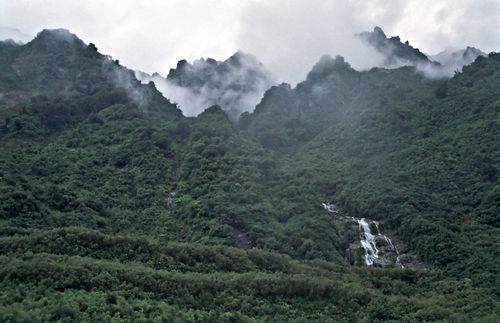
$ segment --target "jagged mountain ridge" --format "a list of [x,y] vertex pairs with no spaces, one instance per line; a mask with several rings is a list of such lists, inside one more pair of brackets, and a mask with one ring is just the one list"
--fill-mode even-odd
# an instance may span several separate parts
[[478,56],[486,56],[486,54],[480,50],[472,47],[468,47],[461,50],[446,50],[436,55],[427,55],[423,53],[417,48],[412,47],[408,41],[402,43],[399,36],[395,36],[388,38],[384,32],[380,27],[375,27],[373,31],[369,32],[364,32],[357,35],[364,43],[376,49],[385,58],[381,66],[391,68],[403,66],[415,66],[425,75],[429,77],[451,77],[455,71],[462,71],[462,67],[471,64]]
[[[176,68],[172,68],[166,78],[157,73],[151,75],[141,72],[136,72],[136,77],[146,83],[150,81],[155,82],[156,87],[167,97],[180,104],[188,115],[197,115],[204,108],[214,105],[220,105],[233,122],[238,122],[241,114],[251,112],[258,103],[267,89],[276,84],[271,74],[254,56],[242,52],[238,52],[223,62],[209,58],[196,60],[192,64],[184,60],[179,61]],[[373,47],[385,57],[380,66],[387,68],[395,68],[403,66],[415,66],[418,72],[428,77],[439,78],[452,76],[455,71],[460,71],[463,66],[471,63],[479,56],[486,56],[479,50],[469,48],[454,52],[443,52],[434,60],[410,45],[408,41],[403,44],[398,36],[388,38],[380,27],[375,27],[372,32],[364,32],[357,35],[365,44]]]
[[144,73],[136,73],[137,77],[145,82],[153,81],[164,94],[180,104],[191,116],[202,109],[214,105],[220,105],[233,121],[237,121],[241,113],[245,111],[252,111],[254,106],[259,102],[264,92],[275,82],[271,74],[257,58],[252,55],[239,51],[223,62],[212,59],[200,59],[190,63],[185,60],[179,61],[176,68],[171,69],[164,80],[159,74],[148,75]]
[[373,32],[364,32],[357,35],[361,40],[373,47],[378,51],[385,56],[385,60],[382,65],[389,67],[394,66],[400,66],[404,64],[415,65],[425,63],[433,63],[429,58],[418,49],[411,46],[408,41],[402,43],[399,36],[388,38],[382,29],[378,26],[373,28]]

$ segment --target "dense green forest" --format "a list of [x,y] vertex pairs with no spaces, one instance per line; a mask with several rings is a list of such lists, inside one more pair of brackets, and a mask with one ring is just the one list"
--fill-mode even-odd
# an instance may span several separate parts
[[[500,275],[499,257],[500,169],[500,53],[481,57],[451,78],[428,79],[412,67],[356,71],[341,57],[323,57],[296,88],[283,84],[269,88],[253,113],[244,113],[238,122],[229,119],[223,107],[211,106],[197,117],[184,117],[181,110],[158,92],[154,84],[140,84],[133,72],[65,30],[45,30],[26,45],[0,41],[0,321],[202,321],[225,322],[283,321],[413,321],[457,321],[496,322],[499,317]],[[424,269],[415,268],[351,266],[346,260],[346,249],[360,238],[358,230],[349,217],[376,219],[400,249],[410,252],[427,264]],[[322,209],[322,202],[336,203],[339,216]]]

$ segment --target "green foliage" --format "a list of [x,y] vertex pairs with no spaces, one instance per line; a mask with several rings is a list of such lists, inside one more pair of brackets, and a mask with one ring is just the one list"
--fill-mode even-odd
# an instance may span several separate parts
[[[253,116],[247,116],[246,127],[250,134],[267,146],[266,139],[261,137],[258,128],[262,123],[279,137],[286,125],[283,119],[300,109],[302,122],[310,122],[309,128],[319,130],[315,138],[285,148],[269,146],[287,157],[290,180],[283,186],[300,187],[299,194],[336,202],[345,213],[380,220],[429,262],[460,278],[470,278],[474,283],[498,292],[499,281],[497,252],[499,245],[494,237],[498,235],[498,181],[500,153],[498,106],[500,78],[500,54],[494,54],[487,58],[480,59],[450,80],[434,82],[425,80],[408,69],[386,70],[376,69],[366,72],[356,72],[335,62],[331,63],[339,71],[308,79],[289,92],[287,100],[270,90]],[[314,102],[320,106],[315,109],[307,102]],[[294,193],[290,190],[287,198]]]
[[[410,68],[357,72],[341,59],[323,59],[296,89],[284,84],[269,90],[253,114],[245,114],[238,130],[218,106],[210,107],[197,118],[184,118],[176,107],[162,97],[152,84],[140,85],[131,72],[66,31],[44,32],[25,46],[0,43],[0,167],[0,321],[248,321],[494,321],[498,319],[498,217],[500,205],[499,170],[500,54],[480,59],[450,80],[429,81]],[[343,223],[321,208],[322,201],[334,201],[344,214],[379,220],[384,229],[434,266],[433,271],[348,267],[342,255],[355,238],[350,224]]]
[[[165,246],[159,242],[125,237],[106,236],[95,232],[78,229],[70,229],[2,239],[2,255],[0,259],[0,285],[4,294],[0,302],[1,320],[37,318],[43,320],[65,319],[80,320],[112,319],[117,320],[175,318],[191,321],[230,317],[249,320],[289,319],[354,320],[362,317],[366,320],[388,319],[399,320],[464,320],[487,318],[497,310],[496,303],[481,291],[473,288],[468,281],[444,280],[439,272],[410,270],[359,268],[353,271],[340,270],[331,264],[319,261],[299,263],[281,255],[257,250],[243,251],[226,247],[208,247],[190,244],[175,244]],[[224,261],[213,257],[217,253],[231,258]],[[238,273],[226,267],[224,263],[238,267]]]

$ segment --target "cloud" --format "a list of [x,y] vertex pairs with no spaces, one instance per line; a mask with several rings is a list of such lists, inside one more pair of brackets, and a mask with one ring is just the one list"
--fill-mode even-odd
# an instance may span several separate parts
[[381,26],[389,36],[400,35],[403,41],[409,40],[412,45],[427,53],[437,53],[450,46],[461,48],[471,45],[487,51],[498,50],[500,46],[500,3],[496,0],[475,1],[471,0],[417,0],[403,1],[389,0],[315,1],[274,0],[276,1],[250,2],[243,11],[241,27],[238,37],[238,44],[243,50],[253,53],[283,79],[293,83],[303,80],[307,72],[322,54],[343,55],[357,70],[380,64],[382,58],[371,49],[364,47],[352,36],[363,31],[372,30],[374,26]]
[[485,56],[487,54],[475,48],[467,47],[466,49],[454,50],[456,49],[449,48],[443,51],[436,55],[429,57],[433,60],[440,63],[442,65],[442,69],[449,75],[453,75],[454,71],[462,71],[463,66],[468,65],[475,61],[478,56]]
[[449,47],[462,48],[469,46],[477,47],[486,52],[495,51],[500,49],[500,11],[500,2],[496,0],[484,0],[480,1],[470,0],[439,1],[427,0],[408,1],[401,18],[390,25],[390,32],[399,34],[402,38],[407,39],[426,53],[435,54]]
[[389,36],[400,35],[403,41],[407,40],[425,53],[435,54],[448,47],[462,48],[473,46],[487,52],[500,50],[500,0],[352,0],[348,1],[328,0],[309,1],[305,0],[213,0],[154,0],[146,1],[124,0],[119,1],[103,0],[78,1],[74,0],[0,0],[0,20],[5,28],[18,29],[22,34],[33,35],[45,28],[67,28],[87,42],[95,43],[101,52],[112,56],[130,68],[166,74],[181,59],[192,61],[201,57],[226,58],[239,49],[255,55],[282,80],[294,83],[303,79],[316,61],[324,54],[343,55],[355,68],[362,68],[377,62],[377,56],[354,40],[351,36],[380,25]]
[[4,40],[11,39],[17,41],[15,42],[25,43],[31,40],[34,37],[31,35],[29,35],[20,31],[19,29],[2,26],[0,26],[0,40]]
[[33,36],[43,28],[67,28],[84,40],[96,44],[100,52],[107,54],[119,59],[121,63],[131,68],[146,71],[150,73],[156,72],[165,73],[180,59],[193,60],[202,57],[228,57],[237,50],[233,35],[239,27],[239,11],[241,6],[235,1],[154,0],[148,1],[123,0],[119,1],[99,0],[76,1],[68,0],[0,0],[0,20],[2,24],[22,31]]
[[249,4],[242,18],[242,26],[238,39],[238,45],[244,50],[252,53],[261,59],[265,65],[270,67],[281,80],[296,83],[304,79],[306,74],[322,55],[326,54],[339,55],[345,56],[354,67],[361,69],[376,65],[381,58],[376,51],[363,44],[353,35],[361,31],[372,28],[371,23],[355,14],[356,10],[355,2],[341,2],[327,1],[319,2],[314,5],[307,1],[290,1],[281,0]]
[[179,62],[176,69],[172,69],[166,79],[157,74],[150,75],[142,72],[136,72],[136,77],[144,83],[153,81],[157,89],[166,97],[180,106],[186,116],[196,116],[212,105],[218,105],[222,107],[233,121],[237,121],[243,112],[251,112],[262,98],[265,91],[275,83],[274,76],[252,55],[238,52],[222,62],[211,59],[203,59],[195,60],[192,64],[185,61]]
[[116,65],[111,59],[105,58],[102,63],[102,71],[115,86],[122,89],[126,90],[127,95],[130,100],[135,103],[138,107],[142,109],[146,109],[151,102],[151,98],[145,87],[141,87],[138,82],[134,76],[134,72],[125,68]]

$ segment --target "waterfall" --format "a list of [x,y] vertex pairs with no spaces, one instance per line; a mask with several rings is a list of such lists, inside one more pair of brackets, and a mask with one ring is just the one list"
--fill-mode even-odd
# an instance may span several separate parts
[[[366,266],[372,266],[376,260],[380,258],[380,251],[377,247],[377,240],[384,240],[387,244],[389,250],[397,255],[395,264],[403,268],[405,267],[401,263],[398,250],[389,237],[381,233],[379,222],[364,218],[347,217],[350,219],[358,223],[358,226],[360,234],[360,243],[364,253],[363,259]],[[322,204],[325,209],[331,213],[338,214],[339,212],[338,208],[332,203],[326,202]],[[372,232],[371,225],[375,226],[377,233]]]
[[174,203],[176,193],[175,192],[171,192],[167,195],[169,196],[166,198],[167,209],[171,209]]
[[[403,264],[401,263],[400,256],[398,249],[396,247],[392,242],[392,240],[388,237],[384,235],[382,235],[382,236],[388,244],[392,250],[394,250],[397,256],[396,259],[396,264],[402,268],[405,268]],[[379,228],[379,224],[377,221],[373,221],[380,235],[381,233],[381,232]]]
[[360,219],[356,219],[359,226],[360,232],[362,235],[363,239],[360,241],[363,249],[364,249],[364,261],[367,266],[372,266],[375,260],[379,258],[379,251],[376,246],[375,236],[371,232],[369,223],[367,222],[365,218]]
[[338,209],[335,205],[330,203],[325,202],[321,204],[323,205],[323,207],[330,212],[333,213],[337,214],[338,213]]

